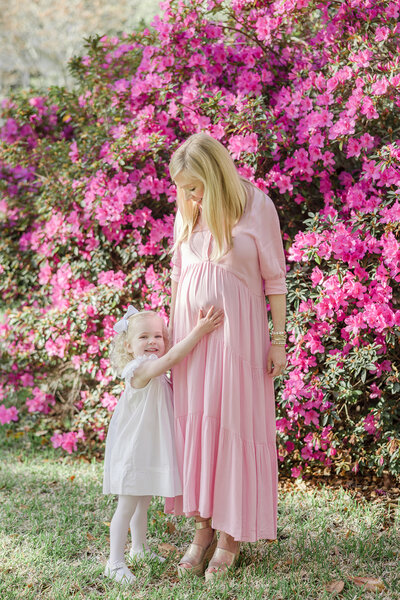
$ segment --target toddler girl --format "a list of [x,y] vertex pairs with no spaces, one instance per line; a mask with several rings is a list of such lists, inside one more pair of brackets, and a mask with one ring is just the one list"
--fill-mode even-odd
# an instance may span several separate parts
[[[180,478],[177,470],[173,429],[173,414],[171,385],[165,374],[171,367],[183,359],[205,335],[217,328],[223,321],[223,312],[212,307],[204,317],[200,310],[196,326],[186,337],[168,350],[168,334],[164,320],[154,311],[138,311],[130,305],[125,315],[113,328],[118,333],[114,339],[111,360],[112,364],[125,380],[125,389],[111,419],[106,442],[103,494],[118,494],[118,504],[110,525],[110,555],[104,575],[125,583],[133,582],[135,577],[125,563],[124,552],[128,531],[130,526],[132,538],[131,558],[142,557],[149,549],[146,542],[147,512],[152,495],[174,497],[182,493]],[[153,553],[149,553],[150,557],[162,559]]]

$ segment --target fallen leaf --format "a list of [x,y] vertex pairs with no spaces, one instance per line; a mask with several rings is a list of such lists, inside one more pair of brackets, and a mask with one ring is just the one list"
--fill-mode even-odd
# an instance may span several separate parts
[[162,543],[158,545],[158,549],[161,553],[163,555],[167,555],[173,553],[178,553],[179,551],[177,547],[172,544],[166,543]]
[[351,581],[356,585],[360,587],[364,587],[367,591],[381,591],[385,589],[385,585],[381,579],[367,576],[365,577],[350,577]]
[[335,593],[340,593],[343,591],[344,587],[344,581],[340,580],[335,580],[337,581],[333,581],[326,585],[325,589],[330,593],[337,594]]
[[109,522],[104,522],[103,520],[103,524],[107,526],[108,527],[110,527],[111,523]]
[[353,536],[353,531],[351,530],[347,530],[345,535],[345,539],[348,539],[352,534]]
[[96,539],[95,538],[95,537],[88,532],[87,531],[86,537],[87,535],[87,539],[91,541]]
[[172,534],[176,532],[176,528],[173,522],[169,521],[168,521],[166,526],[165,531],[170,534]]

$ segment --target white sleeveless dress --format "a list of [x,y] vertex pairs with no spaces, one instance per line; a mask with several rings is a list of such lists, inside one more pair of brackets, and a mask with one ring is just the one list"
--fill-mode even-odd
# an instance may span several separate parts
[[110,423],[106,443],[103,485],[103,494],[134,495],[155,495],[167,497],[174,497],[182,493],[180,477],[178,472],[175,447],[171,383],[165,375],[152,378],[144,388],[138,389],[132,387],[130,382],[136,368],[145,360],[158,360],[156,355],[138,357],[126,365],[121,376],[125,379],[125,389],[116,407]]

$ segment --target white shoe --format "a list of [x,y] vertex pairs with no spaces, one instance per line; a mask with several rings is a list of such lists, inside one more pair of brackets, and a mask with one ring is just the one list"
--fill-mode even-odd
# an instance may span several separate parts
[[129,584],[135,582],[136,578],[124,562],[117,562],[112,565],[108,562],[107,562],[104,573],[106,577],[108,577],[113,580],[124,584]]
[[154,552],[149,549],[144,549],[136,550],[132,548],[131,549],[129,553],[129,557],[133,560],[144,560],[148,559],[157,561],[161,563],[165,562],[166,559],[163,557],[158,555]]

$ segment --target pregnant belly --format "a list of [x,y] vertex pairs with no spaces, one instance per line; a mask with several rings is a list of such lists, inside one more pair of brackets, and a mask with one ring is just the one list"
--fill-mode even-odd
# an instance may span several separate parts
[[206,311],[212,306],[216,308],[224,308],[226,299],[226,285],[224,280],[226,277],[226,273],[221,273],[222,269],[208,262],[196,266],[192,269],[187,271],[185,275],[181,280],[179,290],[179,296],[178,301],[181,307],[197,316],[199,309]]
[[183,271],[179,285],[175,316],[175,325],[174,329],[176,340],[180,340],[191,331],[196,322],[199,309],[206,310],[213,306],[224,310],[224,321],[223,326],[212,332],[208,339],[207,344],[220,342],[251,365],[264,370],[266,360],[267,334],[267,318],[265,301],[264,297],[252,294],[242,280],[229,270],[208,262],[197,265],[191,265]]

